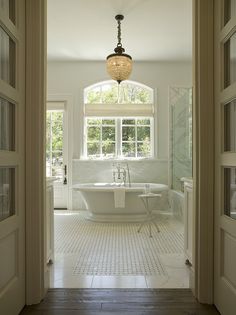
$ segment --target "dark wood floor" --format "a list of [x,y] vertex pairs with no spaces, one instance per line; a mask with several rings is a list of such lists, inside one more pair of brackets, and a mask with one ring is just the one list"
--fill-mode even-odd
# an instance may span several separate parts
[[219,314],[214,307],[206,305],[202,305],[197,302],[189,289],[51,289],[43,301],[37,305],[27,307],[22,311],[20,315],[106,315],[112,315],[116,314],[129,315],[215,315]]

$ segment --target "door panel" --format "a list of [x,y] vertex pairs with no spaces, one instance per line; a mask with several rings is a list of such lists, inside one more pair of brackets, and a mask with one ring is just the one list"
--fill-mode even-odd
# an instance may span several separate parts
[[25,157],[25,55],[25,1],[1,0],[0,3],[0,258],[0,314],[14,315],[18,314],[25,304],[25,167],[24,163]]
[[214,290],[214,300],[217,307],[222,315],[231,315],[235,314],[236,304],[236,212],[236,130],[235,126],[236,120],[235,107],[236,91],[235,85],[236,77],[236,35],[235,31],[236,27],[236,0],[215,0],[215,89],[215,181],[215,234],[214,281],[215,285]]

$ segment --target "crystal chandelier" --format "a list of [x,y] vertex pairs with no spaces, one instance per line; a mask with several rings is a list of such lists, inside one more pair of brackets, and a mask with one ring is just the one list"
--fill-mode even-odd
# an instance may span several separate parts
[[117,39],[118,37],[118,42],[116,48],[113,50],[116,52],[107,56],[107,71],[113,80],[115,80],[120,84],[121,81],[126,80],[128,79],[131,73],[132,69],[132,59],[130,55],[124,53],[125,51],[126,50],[122,47],[121,38],[121,22],[124,18],[124,16],[122,15],[116,15],[115,18],[117,20],[118,24],[118,34]]

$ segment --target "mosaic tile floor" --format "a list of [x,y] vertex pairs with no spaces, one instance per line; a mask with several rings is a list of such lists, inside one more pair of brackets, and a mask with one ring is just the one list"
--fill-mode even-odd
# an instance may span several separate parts
[[[51,287],[76,287],[76,283],[81,282],[80,287],[124,287],[158,287],[162,287],[169,283],[169,285],[179,279],[181,283],[175,285],[174,287],[188,287],[188,272],[187,268],[184,264],[183,245],[183,225],[178,221],[172,218],[161,216],[157,218],[158,225],[160,229],[160,234],[153,227],[153,238],[149,238],[148,228],[144,227],[140,233],[136,233],[140,223],[99,223],[86,220],[84,211],[75,212],[63,211],[55,211],[55,261],[52,267],[51,278]],[[173,267],[173,262],[177,263]]]

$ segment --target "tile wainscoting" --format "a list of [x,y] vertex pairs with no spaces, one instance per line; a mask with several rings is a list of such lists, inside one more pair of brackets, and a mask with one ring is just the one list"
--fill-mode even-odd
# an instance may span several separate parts
[[[121,160],[114,161],[108,160],[101,160],[97,161],[93,160],[82,160],[74,159],[72,164],[72,185],[80,183],[97,183],[95,182],[105,183],[105,182],[109,183],[113,182],[112,171],[112,165],[114,162],[121,163],[128,163],[130,171],[131,182],[142,183],[155,183],[168,184],[168,160],[159,160],[155,159],[134,161],[130,160],[129,161]],[[72,210],[82,209],[86,208],[80,193],[72,190]]]

